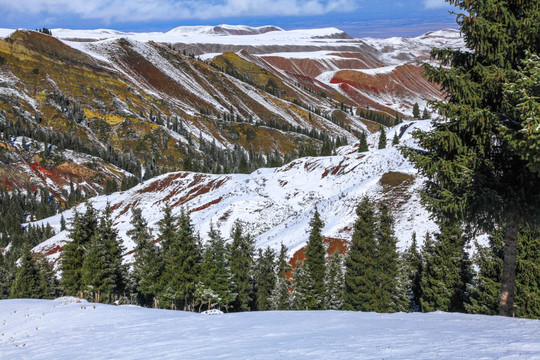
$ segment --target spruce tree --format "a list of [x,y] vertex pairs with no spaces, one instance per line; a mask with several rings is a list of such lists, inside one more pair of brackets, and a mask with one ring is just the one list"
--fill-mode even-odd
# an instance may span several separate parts
[[330,310],[340,310],[343,308],[344,300],[344,256],[336,250],[329,260],[327,267],[327,272],[325,278],[325,309]]
[[287,250],[286,246],[282,243],[281,246],[280,251],[277,262],[276,273],[276,285],[272,294],[272,305],[274,310],[287,310],[291,309],[291,293],[289,289],[291,287],[291,283],[287,277],[287,273],[291,272],[291,268],[286,258]]
[[428,108],[424,108],[422,115],[422,119],[425,120],[426,120],[430,119],[431,115],[427,109]]
[[395,146],[399,144],[399,138],[397,132],[397,130],[394,134],[392,142],[392,145]]
[[379,217],[376,234],[377,240],[377,244],[375,252],[376,260],[376,280],[378,284],[376,312],[390,312],[398,310],[398,299],[402,297],[398,292],[397,280],[398,270],[398,265],[397,240],[394,234],[393,225],[394,227],[394,220],[389,211],[387,206],[384,202],[380,207],[379,212]]
[[421,288],[422,266],[422,259],[417,247],[416,233],[413,233],[411,245],[403,255],[403,264],[404,262],[403,271],[404,279],[406,282],[406,290],[409,300],[409,309],[412,311],[419,311],[420,309]]
[[275,289],[276,284],[275,263],[275,253],[269,246],[265,250],[259,249],[257,263],[255,267],[254,276],[255,287],[256,309],[259,311],[266,311],[272,309],[271,295]]
[[416,102],[413,107],[413,117],[416,119],[420,119],[420,111],[418,103]]
[[386,148],[387,144],[386,132],[383,126],[381,124],[380,129],[380,133],[378,145],[378,149],[382,149]]
[[108,202],[101,216],[98,231],[97,233],[103,244],[105,255],[105,261],[107,269],[107,273],[108,281],[111,285],[107,293],[107,301],[111,303],[124,293],[127,286],[127,269],[123,262],[123,257],[125,249],[118,237],[118,230],[113,227],[112,211]]
[[161,252],[154,244],[151,232],[145,219],[143,218],[141,209],[135,207],[132,211],[132,215],[130,224],[133,228],[128,231],[127,234],[135,244],[135,248],[133,268],[132,274],[134,286],[134,290],[138,296],[141,303],[145,305],[151,305],[157,308],[157,297],[162,292],[161,275],[163,271],[163,261]]
[[75,211],[74,217],[72,222],[69,237],[73,240],[65,245],[61,258],[61,266],[62,274],[61,285],[67,295],[73,296],[78,295],[82,296],[82,291],[84,288],[82,281],[82,268],[86,250],[97,230],[97,215],[95,210],[89,202],[86,206],[86,212],[82,215]]
[[214,307],[228,311],[229,307],[236,297],[236,288],[230,268],[226,258],[226,252],[225,241],[217,229],[216,230],[211,223],[211,226],[208,234],[209,240],[204,250],[202,258],[200,279],[196,289],[196,299],[200,304],[200,310],[205,303],[209,309]]
[[292,308],[298,310],[310,310],[312,305],[313,293],[313,287],[314,287],[312,279],[309,274],[305,265],[305,260],[301,263],[298,261],[292,273],[293,279],[293,289]]
[[377,269],[374,256],[374,252],[377,247],[375,229],[375,214],[373,206],[368,198],[364,197],[358,206],[356,211],[358,218],[355,223],[350,247],[345,262],[345,282],[344,305],[344,310],[369,311],[375,311],[377,308],[377,301],[378,285],[376,281],[376,277]]
[[233,277],[233,281],[237,284],[237,296],[233,304],[234,311],[248,311],[251,309],[253,297],[253,278],[254,256],[254,245],[251,236],[243,234],[243,225],[238,219],[234,224],[231,233],[232,242],[228,248],[228,252],[227,256]]
[[[442,218],[459,219],[489,233],[495,225],[506,229],[505,238],[503,270],[499,308],[499,315],[512,316],[514,312],[518,223],[538,220],[540,209],[539,174],[534,166],[539,160],[538,146],[528,147],[527,143],[537,144],[537,133],[530,125],[538,121],[538,112],[534,107],[534,102],[515,94],[519,85],[513,90],[512,85],[528,78],[527,62],[528,54],[538,55],[540,51],[540,29],[537,25],[540,12],[538,1],[513,1],[483,0],[459,1],[447,0],[461,9],[458,20],[467,50],[432,49],[432,56],[441,61],[443,66],[424,65],[428,80],[439,83],[447,94],[446,99],[431,104],[434,109],[444,116],[446,121],[435,123],[433,131],[415,134],[421,149],[409,149],[404,152],[427,179],[423,197],[430,210]],[[532,86],[524,91],[529,94],[535,81],[524,81]]]
[[32,298],[37,299],[45,297],[43,291],[41,284],[41,277],[40,270],[32,254],[28,248],[24,253],[22,258],[20,267],[17,270],[14,283],[11,287],[11,298]]
[[40,286],[42,298],[47,299],[53,299],[61,295],[61,289],[52,263],[47,260],[43,255],[37,261],[37,265],[39,269],[40,277]]
[[81,270],[81,274],[83,289],[92,296],[94,302],[99,302],[103,293],[108,294],[113,286],[113,282],[109,272],[107,261],[107,255],[105,247],[99,236],[94,236],[91,241],[86,251]]
[[368,146],[366,133],[363,130],[360,136],[358,151],[361,153],[362,152],[366,152],[369,150]]
[[195,287],[198,281],[200,261],[200,252],[189,215],[183,208],[179,220],[179,225],[176,234],[170,243],[166,244],[164,253],[165,267],[163,274],[162,280],[165,285],[164,296],[170,303],[173,309],[177,309],[180,303],[184,310],[193,310]]
[[321,232],[324,224],[317,209],[315,209],[314,215],[310,222],[311,229],[305,252],[306,257],[302,264],[302,268],[305,266],[306,275],[310,278],[310,282],[313,286],[310,292],[308,303],[305,305],[311,310],[319,310],[324,308],[325,286],[324,280],[326,271],[325,260],[326,252],[322,240],[322,236]]
[[427,249],[426,262],[423,272],[421,282],[421,292],[422,290],[421,305],[422,311],[427,312],[436,311],[463,312],[468,301],[467,287],[470,283],[472,270],[468,261],[467,254],[464,247],[465,243],[461,227],[455,223],[440,223],[441,231],[433,245],[428,242],[424,245],[432,249]]

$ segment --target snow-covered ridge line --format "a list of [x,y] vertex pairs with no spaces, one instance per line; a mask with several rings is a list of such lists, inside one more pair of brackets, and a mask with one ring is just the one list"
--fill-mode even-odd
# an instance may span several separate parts
[[[281,242],[287,246],[291,254],[303,247],[309,237],[309,223],[317,206],[325,225],[322,232],[324,236],[346,240],[350,239],[352,225],[356,218],[355,209],[360,200],[366,195],[376,202],[386,201],[390,203],[392,211],[396,218],[396,233],[402,250],[409,244],[413,232],[423,233],[437,229],[426,210],[422,207],[416,191],[422,183],[411,163],[404,159],[395,147],[360,153],[354,145],[340,148],[336,156],[298,159],[279,168],[260,169],[250,174],[215,175],[181,172],[165,174],[141,184],[127,191],[97,197],[88,200],[96,209],[101,210],[109,203],[113,211],[114,222],[129,253],[135,246],[126,234],[131,227],[130,220],[133,207],[139,207],[150,227],[154,229],[154,236],[158,237],[157,224],[162,216],[161,211],[167,202],[173,209],[173,214],[179,214],[183,207],[190,211],[195,230],[199,232],[204,240],[212,222],[227,238],[237,218],[244,222],[246,231],[255,236],[256,246],[279,249]],[[400,125],[388,131],[388,138],[406,129],[401,139],[401,144],[412,144],[411,132],[417,128],[428,130],[431,124],[425,121]],[[33,251],[50,254],[51,249],[59,249],[68,240],[68,232],[64,231],[36,247]],[[49,223],[59,231],[61,213],[38,223]],[[381,180],[384,174],[401,179],[401,185],[388,185]],[[75,214],[73,208],[61,214],[69,222]],[[76,208],[78,212],[85,212],[83,204]],[[378,139],[374,135],[369,140],[373,145]],[[55,260],[60,254],[56,252],[50,256]]]

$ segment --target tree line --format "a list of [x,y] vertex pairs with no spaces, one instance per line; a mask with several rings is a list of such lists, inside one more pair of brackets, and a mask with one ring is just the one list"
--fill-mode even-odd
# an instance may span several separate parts
[[[347,252],[328,254],[321,235],[325,224],[316,208],[310,223],[310,233],[303,257],[292,267],[289,263],[286,247],[282,244],[279,253],[270,248],[256,250],[253,237],[246,233],[242,221],[235,222],[227,240],[213,224],[204,238],[195,232],[188,212],[184,210],[176,217],[168,205],[163,208],[155,237],[139,209],[132,209],[130,238],[135,244],[133,263],[129,266],[122,261],[125,251],[112,224],[111,211],[108,205],[100,215],[89,203],[84,213],[76,213],[69,228],[70,241],[64,248],[61,258],[62,277],[58,283],[50,265],[25,252],[9,293],[13,297],[30,297],[47,298],[61,294],[84,297],[91,301],[111,303],[127,303],[150,307],[194,311],[217,309],[224,311],[281,310],[321,310],[325,309],[386,312],[439,311],[496,314],[502,270],[502,238],[500,232],[493,235],[487,245],[477,245],[479,252],[471,260],[468,249],[471,241],[458,223],[439,223],[440,231],[434,234],[427,233],[420,248],[414,233],[409,248],[400,253],[397,248],[393,217],[384,202],[377,206],[367,198],[363,198],[356,209],[357,216]],[[540,228],[523,227],[520,232],[516,308],[518,317],[540,317],[540,254],[537,250]]]

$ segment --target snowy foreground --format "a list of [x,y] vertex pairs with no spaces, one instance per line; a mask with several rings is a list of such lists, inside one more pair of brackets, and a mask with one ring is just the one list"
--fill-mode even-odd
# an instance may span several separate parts
[[515,359],[540,359],[540,321],[472,315],[440,313],[386,314],[328,311],[290,312],[261,312],[226,314],[213,316],[175,311],[147,309],[133,306],[114,306],[86,303],[75,303],[73,298],[53,300],[0,300],[0,359],[64,359],[68,358],[117,359],[383,359]]

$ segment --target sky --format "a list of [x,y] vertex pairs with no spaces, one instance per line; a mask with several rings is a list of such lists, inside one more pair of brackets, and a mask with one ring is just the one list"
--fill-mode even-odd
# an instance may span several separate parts
[[52,29],[56,28],[89,29],[106,28],[124,31],[146,32],[151,31],[165,32],[178,26],[199,25],[239,24],[252,26],[275,25],[285,29],[336,27],[356,37],[372,36],[377,37],[402,36],[416,36],[429,31],[445,28],[457,28],[455,20],[456,16],[450,13],[454,8],[442,0],[189,0],[0,0],[0,28],[22,28],[35,29],[45,27]]

